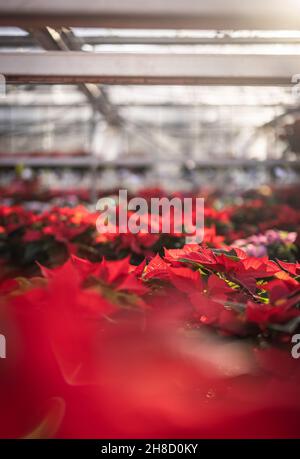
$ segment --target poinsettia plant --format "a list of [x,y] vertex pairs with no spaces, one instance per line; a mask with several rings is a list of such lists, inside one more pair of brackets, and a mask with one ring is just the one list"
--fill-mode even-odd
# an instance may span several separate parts
[[[43,438],[48,437],[141,437],[150,436],[191,437],[238,437],[253,436],[284,437],[295,436],[299,430],[300,403],[296,395],[300,379],[299,365],[283,348],[288,345],[286,338],[296,331],[299,324],[299,264],[249,257],[241,249],[219,250],[197,245],[188,245],[181,249],[166,249],[163,257],[157,255],[135,267],[128,259],[94,262],[73,256],[57,268],[40,267],[40,276],[29,279],[6,280],[0,284],[2,328],[11,347],[11,354],[0,382],[0,435],[7,437]],[[214,335],[205,331],[218,330],[224,341]],[[22,380],[22,392],[18,389]]]
[[[39,213],[21,206],[0,206],[0,331],[7,340],[10,358],[1,360],[0,399],[0,436],[17,438],[74,437],[100,438],[213,437],[299,437],[300,413],[299,387],[300,379],[299,362],[291,357],[291,339],[300,329],[300,267],[295,236],[299,227],[299,211],[280,202],[272,203],[262,196],[249,196],[242,205],[217,206],[212,197],[205,209],[205,237],[201,244],[185,244],[185,235],[142,232],[135,234],[119,232],[99,234],[96,229],[97,214],[82,206],[72,208],[55,206]],[[264,246],[264,253],[253,252],[253,248]]]

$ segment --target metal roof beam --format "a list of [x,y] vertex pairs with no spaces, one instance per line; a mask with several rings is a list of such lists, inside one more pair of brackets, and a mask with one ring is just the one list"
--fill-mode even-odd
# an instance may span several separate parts
[[59,0],[33,0],[26,2],[19,0],[12,0],[0,3],[0,25],[6,25],[26,27],[55,26],[75,26],[131,28],[179,28],[231,30],[252,29],[290,29],[299,30],[300,5],[298,0],[253,0],[249,2],[238,0],[153,0],[149,2],[138,0],[87,0],[74,0],[66,2]]
[[[287,45],[300,45],[300,36],[289,36],[285,37],[275,36],[266,37],[262,36],[251,36],[247,37],[231,36],[224,32],[212,37],[175,36],[170,37],[166,36],[149,36],[146,31],[144,36],[127,35],[123,36],[112,35],[102,36],[92,35],[81,37],[73,35],[73,43],[81,46],[85,44],[93,46],[106,45],[194,45],[274,45],[278,44]],[[0,48],[34,48],[36,44],[35,40],[30,36],[22,36],[0,35]]]
[[136,84],[162,84],[249,85],[291,85],[292,76],[299,73],[299,55],[221,54],[182,54],[118,53],[98,53],[53,51],[52,52],[14,53],[9,52],[1,53],[0,58],[0,73],[4,75],[8,82],[19,83],[77,83]]
[[[81,48],[79,43],[73,41],[73,35],[72,31],[67,29],[57,30],[47,27],[46,28],[34,29],[28,29],[34,39],[46,50],[58,50],[67,52],[71,50],[80,51]],[[80,90],[84,93],[88,100],[95,109],[103,115],[109,124],[116,125],[121,125],[121,120],[116,109],[111,105],[104,91],[97,85],[85,83],[80,83],[78,86]]]

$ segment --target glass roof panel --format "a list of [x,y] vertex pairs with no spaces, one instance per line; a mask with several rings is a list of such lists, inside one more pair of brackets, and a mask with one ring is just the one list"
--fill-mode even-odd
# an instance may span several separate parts
[[30,51],[41,50],[41,48],[35,40],[31,36],[27,31],[20,28],[14,27],[0,27],[0,46],[1,52],[10,51]]
[[51,85],[53,86],[45,85],[8,85],[5,98],[0,98],[0,106],[36,106],[45,105],[54,106],[59,105],[71,105],[86,104],[88,103],[85,96],[78,89],[77,85]]
[[292,39],[296,38],[300,38],[300,31],[296,30],[274,30],[276,31],[268,30],[237,30],[233,31],[227,30],[188,30],[166,29],[123,29],[113,28],[115,29],[107,28],[79,28],[73,27],[72,30],[76,36],[84,38],[93,36],[96,37],[127,37],[131,36],[140,37],[161,37],[176,38],[180,37],[209,38],[219,38],[227,36],[234,38],[270,38],[275,39],[288,38]]
[[221,86],[188,86],[134,85],[130,86],[120,85],[106,86],[106,90],[112,103],[118,105],[157,105],[161,104],[180,105],[214,105],[218,106],[227,105],[233,106],[254,105],[294,105],[298,103],[298,99],[292,91],[290,87],[261,87],[257,86],[253,87]]
[[201,45],[185,45],[167,44],[169,45],[159,44],[155,45],[151,44],[99,44],[95,45],[87,44],[82,45],[82,50],[87,51],[117,53],[123,52],[136,53],[171,53],[202,54],[258,54],[276,55],[285,54],[287,55],[300,54],[300,44],[225,44],[215,45],[211,44]]
[[28,32],[23,29],[16,27],[0,27],[0,37],[3,36],[27,36],[28,34]]

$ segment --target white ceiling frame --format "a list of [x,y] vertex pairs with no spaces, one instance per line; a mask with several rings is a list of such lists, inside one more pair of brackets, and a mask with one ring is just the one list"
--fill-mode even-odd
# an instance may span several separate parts
[[292,76],[300,73],[300,59],[298,55],[269,55],[229,54],[185,54],[115,53],[99,53],[50,51],[48,52],[5,52],[0,54],[0,73],[6,78],[7,82],[22,83],[75,83],[86,82],[116,84],[178,84],[253,85],[292,85]]
[[130,28],[181,28],[230,30],[247,29],[299,30],[300,5],[298,0],[253,0],[249,1],[237,0],[154,0],[148,2],[141,0],[80,0],[75,0],[64,2],[60,0],[33,0],[26,2],[22,0],[10,0],[0,4],[0,24],[14,26],[84,26]]

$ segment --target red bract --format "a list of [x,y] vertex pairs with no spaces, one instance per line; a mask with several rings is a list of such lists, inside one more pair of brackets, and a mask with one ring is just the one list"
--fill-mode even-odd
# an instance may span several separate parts
[[37,241],[41,238],[41,232],[36,230],[28,229],[25,233],[23,239],[24,242],[28,242]]
[[277,264],[265,258],[258,259],[253,257],[247,257],[243,251],[237,249],[232,251],[222,252],[214,251],[205,247],[197,246],[193,250],[187,247],[178,252],[168,251],[166,255],[169,260],[173,259],[178,262],[190,263],[196,266],[202,267],[212,272],[219,272],[224,273],[227,279],[237,283],[251,292],[255,294],[257,279],[262,278],[271,277],[282,269]]
[[20,206],[0,206],[0,222],[3,228],[5,228],[7,233],[10,233],[18,229],[30,224],[33,218],[33,214],[31,212],[27,211]]
[[300,264],[298,263],[288,263],[281,260],[277,260],[277,263],[286,271],[291,274],[295,276],[300,275]]
[[149,256],[153,255],[153,250],[152,252],[151,247],[158,241],[160,236],[156,234],[154,234],[139,232],[141,233],[133,234],[129,233],[125,234],[120,234],[117,240],[116,235],[114,239],[117,241],[118,250],[125,249],[123,248],[130,249],[133,253],[142,254],[145,256]]
[[44,267],[41,267],[42,272],[47,278],[53,280],[61,280],[62,284],[64,277],[68,276],[72,279],[76,280],[78,286],[85,282],[88,282],[90,277],[94,278],[95,284],[101,291],[101,287],[114,288],[118,291],[125,291],[129,293],[134,293],[140,295],[147,293],[147,289],[142,283],[135,274],[136,268],[129,263],[129,258],[116,261],[108,261],[104,259],[98,263],[93,263],[75,256],[72,256],[64,265],[54,269],[48,269]]
[[216,248],[226,247],[225,242],[224,244],[225,237],[217,234],[215,225],[214,225],[210,228],[206,227],[204,231],[204,236],[203,243],[207,244],[209,247]]
[[169,267],[168,270],[170,282],[174,285],[175,288],[187,294],[192,293],[198,290],[203,290],[203,283],[201,279],[200,273],[197,271],[193,271],[188,268],[182,267],[175,268],[173,267]]
[[197,244],[189,244],[180,249],[173,249],[169,250],[165,249],[165,259],[169,261],[173,264],[180,263],[184,260],[191,261],[191,262],[195,261],[197,263],[201,264],[202,261],[207,263],[211,262],[213,263],[214,261],[213,252],[205,247],[201,247]]
[[179,267],[169,268],[170,274],[170,281],[176,289],[187,294],[189,300],[194,309],[193,318],[205,325],[212,325],[218,328],[222,331],[232,334],[242,335],[246,333],[244,321],[239,319],[239,315],[236,310],[229,307],[229,304],[236,303],[245,299],[241,293],[229,287],[226,281],[214,274],[207,276],[201,276],[199,271],[191,271],[189,268]]
[[145,268],[143,273],[143,277],[146,281],[147,280],[154,278],[161,279],[159,280],[169,279],[169,276],[168,265],[158,254],[154,257],[153,257]]
[[[259,304],[251,302],[247,303],[246,313],[247,321],[255,323],[263,330],[268,327],[272,328],[272,324],[280,324],[288,322],[292,319],[300,316],[300,311],[293,308],[294,303],[287,300],[282,299],[280,303],[276,304]],[[300,301],[300,294],[297,300]]]

